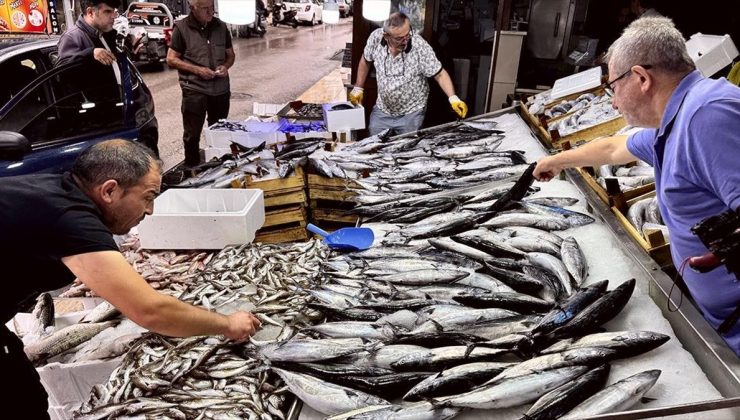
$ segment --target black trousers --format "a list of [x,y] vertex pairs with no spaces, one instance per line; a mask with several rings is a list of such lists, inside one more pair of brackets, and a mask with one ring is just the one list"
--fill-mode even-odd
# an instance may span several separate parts
[[24,419],[49,419],[48,410],[48,395],[41,383],[38,373],[23,351],[23,342],[3,324],[0,328],[0,371],[4,389],[0,394],[0,407],[22,409]]
[[185,164],[190,166],[199,164],[200,160],[199,147],[200,137],[206,117],[209,126],[215,123],[220,119],[228,118],[230,103],[230,92],[223,94],[214,96],[208,95],[188,89],[182,89],[183,95],[181,110],[183,118],[183,126],[184,130],[183,139],[185,155]]

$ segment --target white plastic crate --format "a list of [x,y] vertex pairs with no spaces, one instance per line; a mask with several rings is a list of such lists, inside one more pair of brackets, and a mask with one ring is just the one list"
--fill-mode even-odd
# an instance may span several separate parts
[[705,78],[713,75],[723,68],[732,63],[733,59],[738,56],[738,50],[729,35],[708,35],[697,33],[690,37],[686,44],[689,55]]
[[156,199],[153,215],[147,217],[138,225],[141,247],[149,249],[221,249],[228,245],[249,243],[253,241],[257,230],[264,224],[265,216],[263,192],[257,189],[169,189]]
[[336,105],[343,104],[351,105],[351,102],[340,102],[325,104],[323,105],[324,119],[325,124],[329,132],[336,132],[356,130],[360,130],[365,128],[365,113],[364,109],[361,105],[350,109],[332,110],[332,107]]

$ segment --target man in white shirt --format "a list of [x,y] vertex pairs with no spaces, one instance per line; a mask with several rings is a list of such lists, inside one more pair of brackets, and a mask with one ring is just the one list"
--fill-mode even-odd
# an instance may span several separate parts
[[364,87],[371,65],[375,66],[378,88],[378,98],[370,116],[369,129],[371,136],[389,128],[394,129],[397,134],[419,130],[423,122],[429,93],[427,78],[433,77],[447,96],[453,110],[463,119],[467,113],[467,105],[455,95],[454,86],[449,75],[443,68],[429,44],[420,36],[413,32],[409,18],[401,12],[392,13],[382,28],[376,29],[369,37],[358,67],[356,83],[349,96],[350,101],[354,104],[361,104],[364,94]]

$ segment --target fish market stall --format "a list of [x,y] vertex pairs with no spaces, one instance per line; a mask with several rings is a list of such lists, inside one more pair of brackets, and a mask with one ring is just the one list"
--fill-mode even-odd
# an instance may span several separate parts
[[[728,351],[687,301],[675,312],[670,312],[660,294],[667,295],[669,283],[614,223],[614,216],[575,173],[571,179],[531,184],[531,163],[545,155],[545,151],[513,108],[465,122],[430,128],[425,137],[370,138],[327,153],[314,140],[302,143],[314,149],[306,156],[299,146],[280,151],[291,168],[301,162],[352,184],[356,208],[376,234],[375,247],[353,254],[330,253],[318,240],[284,245],[254,244],[226,247],[219,252],[149,253],[130,242],[130,257],[144,277],[189,303],[225,313],[238,309],[253,310],[266,326],[249,344],[234,344],[215,338],[171,339],[148,333],[135,341],[107,382],[95,386],[79,412],[87,418],[124,415],[185,417],[216,416],[314,419],[355,409],[401,410],[411,418],[521,418],[524,414],[537,419],[530,405],[546,391],[556,392],[567,385],[598,390],[605,383],[633,389],[637,397],[605,412],[668,407],[738,395],[737,360],[726,357]],[[472,364],[489,377],[455,384],[455,392],[428,394],[422,383],[456,376],[449,372]],[[739,412],[726,409],[699,413],[688,410],[683,418],[733,419]],[[476,390],[503,392],[503,385],[516,387],[496,398],[475,396]],[[557,231],[562,236],[512,223],[515,219]],[[393,147],[392,157],[376,153],[378,148]],[[292,404],[290,391],[306,402]],[[580,338],[580,326],[592,334]],[[473,389],[491,378],[494,384]],[[542,383],[540,392],[531,386]]]
[[[623,310],[602,327],[607,331],[649,331],[671,337],[666,343],[656,349],[637,356],[612,362],[608,382],[612,384],[636,373],[661,370],[656,384],[643,395],[651,400],[635,405],[631,409],[651,409],[719,399],[740,395],[739,368],[737,359],[688,301],[682,303],[677,311],[674,306],[668,307],[667,299],[671,282],[645,253],[631,242],[610,211],[575,172],[568,172],[571,181],[555,180],[548,183],[534,183],[540,189],[526,199],[541,197],[570,197],[579,199],[570,209],[596,216],[596,222],[564,231],[566,235],[574,237],[587,260],[589,273],[583,285],[592,286],[601,280],[609,279],[609,289],[625,287],[628,279],[636,279],[635,290]],[[511,109],[482,116],[475,121],[496,121],[497,129],[503,131],[504,138],[497,150],[522,150],[528,162],[534,162],[546,153],[525,122]],[[522,418],[529,404],[504,404],[501,409],[461,411],[457,418],[472,418],[501,419]],[[687,408],[681,418],[733,419],[739,416],[738,408],[700,412]],[[376,231],[376,248],[382,247],[377,243],[394,236],[393,228],[384,223],[370,224]],[[304,404],[298,415],[298,409],[290,410],[302,419],[321,418],[325,416]],[[455,415],[456,411],[445,412],[440,408],[434,412],[438,418]],[[452,402],[437,399],[440,407],[453,407],[456,400]],[[415,240],[404,244],[423,244],[425,240]],[[674,295],[670,305],[678,305],[678,298]],[[725,406],[737,406],[736,402]],[[423,411],[427,416],[432,411]]]

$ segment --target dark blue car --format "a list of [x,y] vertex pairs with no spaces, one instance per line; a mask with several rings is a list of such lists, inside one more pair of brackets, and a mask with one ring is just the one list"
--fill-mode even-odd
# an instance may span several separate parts
[[158,136],[158,129],[152,96],[135,66],[122,55],[117,56],[122,81],[119,85],[111,66],[106,67],[94,62],[75,62],[56,67],[58,37],[19,36],[0,38],[0,151],[0,177],[42,172],[62,172],[69,169],[77,156],[90,145],[107,139],[120,138],[141,142],[156,151]]

